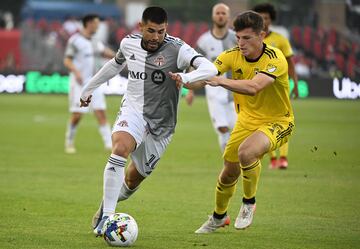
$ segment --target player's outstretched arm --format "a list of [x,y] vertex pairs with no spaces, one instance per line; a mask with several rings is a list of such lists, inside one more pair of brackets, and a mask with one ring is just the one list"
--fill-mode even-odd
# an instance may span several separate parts
[[121,72],[121,71],[125,66],[125,62],[121,65],[116,62],[115,59],[111,59],[96,73],[84,87],[81,94],[81,98],[80,102],[83,101],[87,101],[94,90],[100,86],[102,84],[106,82]]
[[205,82],[209,85],[214,86],[221,86],[231,91],[242,94],[246,95],[255,96],[256,94],[267,86],[274,82],[274,78],[273,78],[266,74],[262,73],[258,73],[253,79],[247,80],[238,80],[228,79],[224,77],[217,77],[219,76],[214,77],[207,81]]

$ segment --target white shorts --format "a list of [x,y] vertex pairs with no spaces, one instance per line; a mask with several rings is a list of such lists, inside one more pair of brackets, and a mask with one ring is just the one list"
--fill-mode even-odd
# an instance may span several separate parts
[[130,134],[135,140],[137,145],[135,150],[131,153],[130,157],[135,164],[137,170],[142,176],[146,177],[152,173],[161,157],[166,149],[167,145],[171,142],[172,135],[165,138],[160,139],[156,139],[148,130],[146,121],[143,119],[141,114],[139,114],[130,107],[126,106],[122,106],[118,116],[114,124],[112,132],[124,131]]
[[236,121],[237,115],[235,109],[234,102],[229,100],[228,94],[226,89],[222,89],[217,87],[206,86],[206,95],[209,113],[213,126],[216,131],[220,127],[229,127],[231,130],[234,126]]
[[72,78],[70,76],[69,95],[69,111],[72,113],[76,112],[81,113],[86,113],[90,111],[91,110],[106,110],[106,102],[104,94],[102,88],[100,87],[95,90],[92,95],[91,101],[89,107],[80,107],[80,102],[81,92],[83,85],[80,85],[70,79]]

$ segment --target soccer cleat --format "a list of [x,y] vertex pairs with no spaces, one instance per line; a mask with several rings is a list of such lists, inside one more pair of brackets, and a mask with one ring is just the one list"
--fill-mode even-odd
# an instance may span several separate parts
[[256,204],[251,204],[243,203],[241,207],[238,215],[235,222],[234,227],[237,229],[244,229],[250,226],[252,222],[256,207]]
[[277,166],[277,161],[276,157],[271,157],[269,167],[269,169],[276,169],[278,165]]
[[228,226],[230,223],[230,218],[227,214],[223,219],[217,219],[215,218],[211,215],[207,221],[198,229],[195,232],[195,233],[200,234],[210,233],[214,232],[217,228]]
[[102,201],[98,210],[97,210],[92,219],[92,228],[95,229],[98,225],[101,220],[101,218],[103,215],[103,203]]
[[278,164],[278,168],[281,169],[287,169],[288,165],[288,161],[286,157],[280,157]]
[[99,236],[103,236],[105,232],[105,228],[104,226],[105,222],[109,216],[103,216],[99,222],[98,224],[93,231],[94,233],[97,237]]
[[76,151],[74,144],[70,143],[65,143],[65,153],[69,154],[73,154],[77,152]]

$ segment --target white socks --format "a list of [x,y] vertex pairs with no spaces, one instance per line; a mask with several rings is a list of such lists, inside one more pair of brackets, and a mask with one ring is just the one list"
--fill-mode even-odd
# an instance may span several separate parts
[[77,125],[73,125],[70,123],[68,123],[67,130],[65,136],[67,145],[68,144],[73,144],[74,142],[75,135],[77,130]]
[[140,185],[135,188],[136,189],[131,190],[127,185],[125,181],[124,181],[122,186],[120,190],[120,193],[118,197],[118,201],[122,201],[128,199],[132,194],[136,192],[136,191],[139,187]]
[[112,147],[111,133],[111,129],[109,124],[107,124],[99,126],[99,133],[100,133],[104,143],[106,149],[111,149]]
[[126,163],[127,159],[112,153],[105,167],[104,172],[103,198],[104,203],[103,208],[103,216],[108,216],[116,212],[115,210],[118,198],[120,194],[120,190],[124,182],[124,170]]

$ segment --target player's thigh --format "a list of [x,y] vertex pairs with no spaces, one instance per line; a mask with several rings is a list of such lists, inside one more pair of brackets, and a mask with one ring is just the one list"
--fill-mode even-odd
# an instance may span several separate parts
[[293,122],[291,121],[280,121],[276,122],[268,123],[260,127],[258,130],[263,132],[269,138],[270,142],[269,152],[270,151],[272,151],[280,147],[284,144],[287,143],[291,136],[294,130],[295,126]]
[[256,130],[250,135],[240,144],[238,152],[241,164],[246,165],[250,164],[251,163],[255,160],[262,157],[264,154],[268,152],[271,144],[269,137],[266,134],[259,130]]
[[224,160],[225,160],[231,163],[239,163],[238,150],[240,145],[247,137],[251,135],[254,131],[250,130],[247,129],[242,126],[239,121],[237,121],[234,128],[231,133],[228,141],[225,148],[223,156]]
[[115,136],[118,132],[125,132],[131,135],[136,142],[136,147],[140,146],[143,140],[145,131],[146,131],[146,123],[142,117],[142,116],[133,111],[131,107],[127,106],[123,106],[119,112],[112,129],[113,144],[118,141],[118,138],[115,142],[114,138]]
[[137,149],[131,154],[131,158],[135,165],[137,170],[141,175],[145,177],[149,176],[156,167],[156,166],[166,149],[171,140],[171,136],[166,137],[159,140],[155,140],[153,136],[149,132],[145,132],[143,141]]

